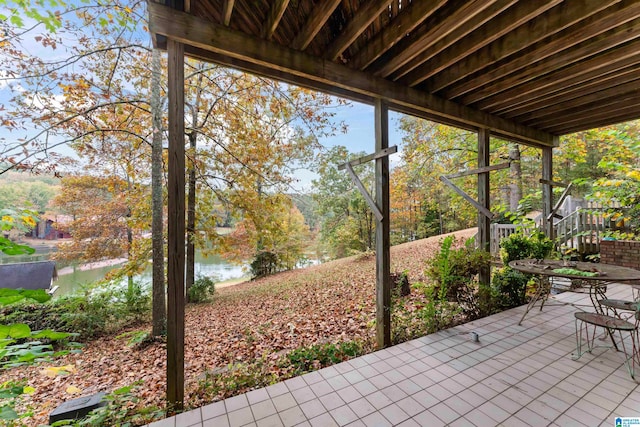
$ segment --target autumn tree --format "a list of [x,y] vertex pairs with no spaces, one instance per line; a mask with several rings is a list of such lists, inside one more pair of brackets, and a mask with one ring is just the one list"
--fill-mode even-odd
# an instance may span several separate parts
[[[194,95],[187,104],[190,121],[187,131],[190,145],[188,154],[191,170],[190,194],[198,195],[189,199],[193,204],[188,211],[193,212],[191,240],[203,251],[213,250],[233,260],[244,260],[258,257],[266,251],[277,257],[279,266],[291,266],[292,253],[301,253],[297,257],[302,258],[303,254],[282,237],[285,225],[278,217],[288,217],[292,208],[291,201],[283,194],[291,190],[294,168],[303,166],[311,160],[318,146],[318,137],[335,133],[339,126],[332,121],[333,114],[329,108],[337,102],[328,96],[220,67],[190,63],[189,70],[193,70],[188,88]],[[220,216],[224,211],[236,219],[238,230],[233,236],[218,236],[215,226],[226,221]]]
[[[68,4],[54,0],[48,3],[49,11],[42,5],[35,9],[28,7],[29,2],[21,2],[9,12],[14,16],[28,18],[28,25],[16,25],[18,18],[2,22],[5,38],[0,45],[2,62],[13,65],[3,77],[13,95],[5,112],[0,118],[14,133],[24,135],[8,142],[0,154],[11,163],[7,169],[60,170],[69,163],[57,150],[65,145],[73,147],[83,162],[93,162],[95,168],[101,168],[102,164],[123,155],[131,155],[132,159],[123,159],[124,173],[108,171],[104,176],[125,180],[128,187],[126,205],[136,207],[128,222],[148,220],[148,214],[141,211],[149,209],[148,176],[133,169],[147,170],[151,145],[155,145],[152,182],[154,206],[153,225],[154,289],[153,332],[156,336],[164,330],[164,270],[162,209],[162,109],[163,98],[160,55],[151,56],[148,37],[144,31],[146,16],[145,2],[120,0],[95,4]],[[147,262],[150,245],[138,233],[136,241],[129,227],[127,242],[129,261],[122,272],[130,276]],[[116,141],[121,143],[119,149],[114,151]],[[152,74],[149,63],[157,70]]]
[[[317,205],[317,214],[320,219],[320,238],[326,253],[332,258],[339,258],[372,249],[375,243],[375,223],[372,211],[346,171],[337,169],[339,165],[364,155],[364,153],[349,153],[344,146],[334,146],[322,154],[319,161],[317,171],[319,178],[313,181],[314,198]],[[354,167],[355,172],[368,190],[373,196],[374,186],[374,175],[372,162]]]

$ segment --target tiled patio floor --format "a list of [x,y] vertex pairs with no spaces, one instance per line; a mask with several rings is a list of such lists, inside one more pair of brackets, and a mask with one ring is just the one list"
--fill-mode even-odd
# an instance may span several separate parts
[[[599,349],[575,361],[570,356],[575,349],[574,314],[580,304],[584,310],[592,310],[585,294],[565,293],[553,298],[552,303],[562,302],[576,305],[546,306],[541,313],[536,307],[519,327],[517,322],[525,309],[521,307],[389,348],[308,374],[222,401],[151,424],[151,427],[321,426],[497,426],[615,426],[614,417],[640,417],[640,386],[631,379],[623,362],[623,354],[610,349]],[[628,299],[631,295],[630,288],[618,284],[610,288],[607,296]],[[471,341],[470,330],[480,334],[479,344]]]

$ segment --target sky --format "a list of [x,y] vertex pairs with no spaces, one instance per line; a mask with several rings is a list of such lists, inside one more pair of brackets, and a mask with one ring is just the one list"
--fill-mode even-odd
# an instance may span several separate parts
[[[335,121],[344,121],[347,125],[347,132],[328,137],[320,138],[319,142],[323,147],[328,148],[335,146],[344,146],[351,152],[363,152],[370,154],[375,152],[374,106],[355,102],[348,103],[350,104],[336,107]],[[399,152],[390,156],[392,166],[400,157],[402,136],[398,128],[398,124],[401,114],[389,111],[389,147],[397,145]],[[297,190],[303,192],[311,187],[311,181],[318,176],[311,170],[300,170],[296,172],[295,177],[298,181],[292,185]]]

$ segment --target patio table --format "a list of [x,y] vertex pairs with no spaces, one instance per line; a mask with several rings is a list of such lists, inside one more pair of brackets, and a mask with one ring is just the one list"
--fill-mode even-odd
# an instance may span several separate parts
[[[567,264],[561,260],[539,259],[523,259],[509,262],[509,266],[515,270],[536,276],[536,291],[533,297],[529,302],[525,311],[518,324],[519,326],[537,302],[541,300],[540,311],[543,307],[551,290],[551,282],[553,278],[564,278],[572,280],[579,280],[588,288],[591,301],[596,312],[603,313],[598,300],[604,298],[606,290],[608,284],[616,283],[631,284],[640,280],[640,271],[631,268],[608,264],[581,262],[571,262]],[[593,277],[556,271],[559,269],[570,269],[582,272],[594,273]]]

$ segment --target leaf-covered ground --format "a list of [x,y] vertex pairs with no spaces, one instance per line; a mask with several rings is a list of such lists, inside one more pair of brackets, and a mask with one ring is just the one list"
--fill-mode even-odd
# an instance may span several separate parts
[[[185,365],[186,406],[198,406],[205,403],[194,393],[204,372],[226,367],[229,363],[245,362],[262,357],[274,360],[288,350],[320,343],[359,339],[373,343],[375,311],[375,255],[367,254],[343,259],[217,290],[214,303],[187,306],[186,311]],[[143,384],[138,393],[144,406],[157,405],[162,407],[165,394],[166,344],[159,342],[136,349],[128,347],[126,338],[104,337],[89,343],[80,354],[68,355],[50,363],[12,369],[0,374],[0,382],[12,379],[26,379],[36,392],[24,400],[35,409],[35,416],[25,421],[30,425],[46,424],[50,412],[65,400],[101,391],[108,391],[143,380]],[[392,272],[407,271],[411,282],[424,281],[425,262],[437,252],[442,235],[393,247],[391,251]],[[465,239],[475,234],[475,228],[453,233]],[[54,374],[52,367],[66,366],[67,375]],[[140,325],[139,330],[151,329],[149,325]]]

